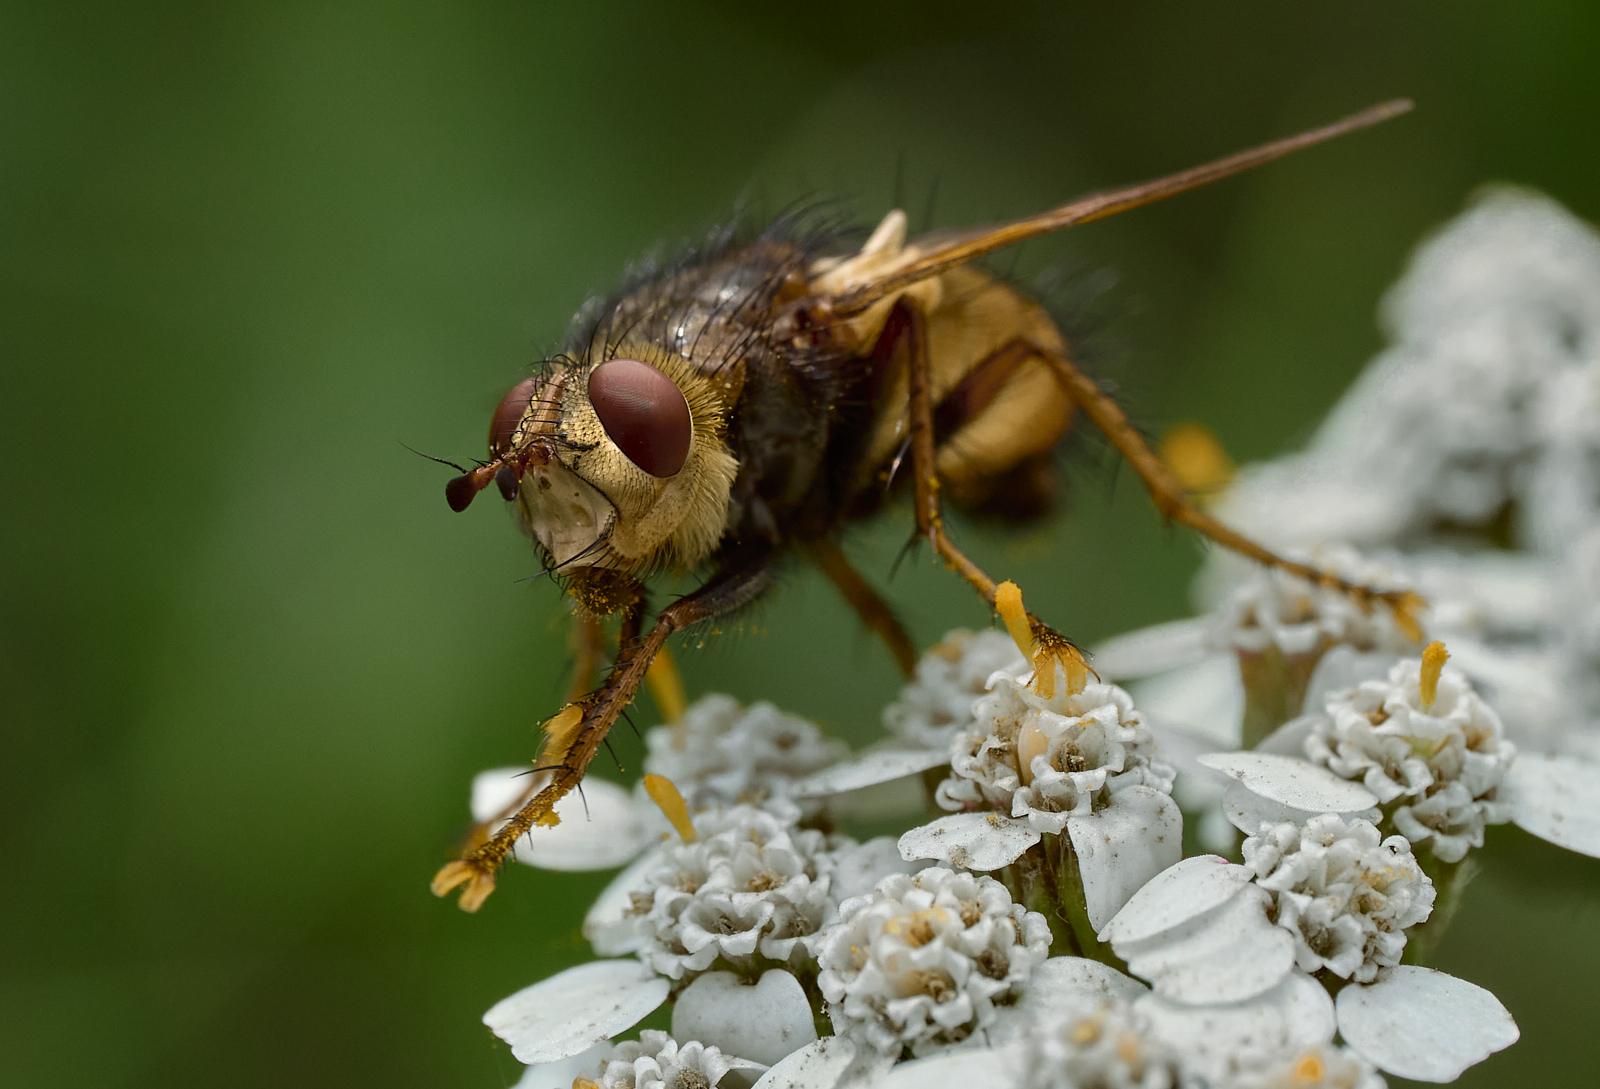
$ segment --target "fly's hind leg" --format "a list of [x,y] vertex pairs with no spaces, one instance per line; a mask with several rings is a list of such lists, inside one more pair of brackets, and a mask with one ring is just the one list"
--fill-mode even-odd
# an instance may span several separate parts
[[552,826],[560,821],[553,807],[577,785],[615,722],[634,697],[650,665],[671,635],[704,620],[736,610],[753,600],[770,583],[775,557],[763,550],[730,560],[701,588],[662,609],[647,634],[638,635],[644,607],[641,593],[624,616],[621,645],[616,660],[599,688],[563,708],[545,724],[545,738],[536,761],[536,770],[549,775],[543,786],[485,841],[470,846],[459,860],[447,864],[433,877],[432,890],[440,897],[463,885],[460,907],[475,912],[494,890],[496,873],[510,855],[518,838],[539,826]]
[[925,537],[938,556],[998,612],[1018,646],[1034,665],[1033,689],[1046,698],[1054,696],[1058,671],[1069,693],[1082,689],[1090,670],[1081,653],[1069,640],[1024,608],[1020,591],[1012,582],[997,583],[953,543],[944,529],[936,467],[936,450],[925,313],[914,300],[903,296],[893,307],[881,334],[897,351],[903,348],[908,354],[910,437],[917,533]]
[[889,605],[852,566],[837,543],[830,540],[820,540],[808,546],[808,555],[856,612],[866,626],[882,639],[903,675],[909,680],[915,675],[916,656],[913,644],[904,627]]
[[1390,609],[1398,626],[1411,639],[1420,642],[1423,634],[1416,615],[1424,605],[1423,599],[1412,591],[1380,590],[1349,581],[1331,573],[1279,555],[1220,522],[1190,501],[1183,487],[1131,423],[1119,404],[1065,357],[1024,340],[1014,341],[999,351],[1027,351],[1050,363],[1071,399],[1138,474],[1158,511],[1169,521],[1189,527],[1215,543],[1264,564],[1349,595],[1364,611],[1380,604]]

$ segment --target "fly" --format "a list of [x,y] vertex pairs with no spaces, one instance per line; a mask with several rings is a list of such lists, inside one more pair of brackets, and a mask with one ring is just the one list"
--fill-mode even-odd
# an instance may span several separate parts
[[[846,561],[835,540],[844,527],[876,515],[907,476],[920,538],[1000,616],[1022,646],[1032,646],[1036,688],[1081,685],[1088,667],[1072,643],[1024,608],[1013,584],[996,582],[962,553],[944,529],[942,505],[1028,520],[1041,516],[1053,498],[1052,452],[1078,413],[1101,432],[1140,476],[1162,516],[1259,562],[1344,591],[1365,608],[1383,604],[1409,629],[1420,600],[1410,593],[1370,589],[1281,557],[1214,520],[1190,500],[1117,403],[1074,363],[1068,342],[1040,303],[971,262],[994,250],[1161,200],[1404,113],[1412,107],[1403,99],[1164,178],[1085,197],[1042,214],[969,231],[908,240],[905,213],[891,210],[858,250],[840,253],[836,236],[784,221],[750,240],[724,236],[683,262],[641,276],[579,322],[566,350],[510,389],[491,419],[488,461],[448,482],[447,500],[459,512],[493,482],[573,601],[583,688],[600,653],[602,620],[619,617],[618,653],[597,689],[581,690],[547,722],[529,793],[501,827],[479,826],[462,855],[433,878],[437,895],[465,885],[459,903],[470,912],[481,906],[518,837],[555,820],[554,804],[574,788],[671,636],[736,611],[763,594],[783,559],[797,552],[817,564],[910,674],[916,652],[888,605]],[[699,588],[650,615],[646,584],[667,568],[704,572]]]

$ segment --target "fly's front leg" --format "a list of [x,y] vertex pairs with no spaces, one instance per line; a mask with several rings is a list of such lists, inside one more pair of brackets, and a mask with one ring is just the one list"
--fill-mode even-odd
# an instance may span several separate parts
[[1379,603],[1389,608],[1402,632],[1419,643],[1423,633],[1415,614],[1424,606],[1423,598],[1411,591],[1379,590],[1352,582],[1312,566],[1282,557],[1216,520],[1189,500],[1182,486],[1131,423],[1120,405],[1065,357],[1020,339],[1000,351],[1028,350],[1051,365],[1072,400],[1139,475],[1159,512],[1168,520],[1192,528],[1215,543],[1257,561],[1350,596],[1364,611]]
[[[572,670],[564,705],[576,703],[591,690],[594,677],[606,649],[604,624],[601,619],[583,610],[574,608],[567,638],[573,661]],[[526,805],[539,788],[540,780],[535,776],[529,776],[525,787],[515,798],[487,819],[474,824],[464,841],[464,851],[470,851],[485,843],[495,826]],[[638,616],[643,613],[642,601],[639,608],[631,609],[624,617],[633,617],[633,632],[637,636]]]
[[623,622],[624,641],[612,668],[599,688],[567,706],[545,724],[545,738],[535,765],[551,778],[492,835],[440,870],[432,880],[432,891],[441,896],[462,885],[460,907],[475,912],[494,890],[496,872],[510,855],[518,838],[539,826],[552,826],[559,821],[554,804],[577,786],[614,723],[634,697],[649,666],[671,635],[704,620],[738,609],[755,598],[769,584],[775,560],[771,553],[762,552],[728,564],[700,589],[661,610],[649,632],[642,637],[628,635],[638,631],[638,618],[631,614],[644,611],[642,596]]
[[943,526],[936,462],[936,450],[925,314],[913,299],[902,297],[892,310],[881,336],[897,338],[896,350],[902,347],[908,353],[910,441],[914,479],[915,516],[919,534],[924,535],[937,554],[999,613],[1019,647],[1035,666],[1034,689],[1047,698],[1053,697],[1058,667],[1069,691],[1081,689],[1090,671],[1082,655],[1070,641],[1023,607],[1020,592],[1013,582],[998,584],[951,541]]

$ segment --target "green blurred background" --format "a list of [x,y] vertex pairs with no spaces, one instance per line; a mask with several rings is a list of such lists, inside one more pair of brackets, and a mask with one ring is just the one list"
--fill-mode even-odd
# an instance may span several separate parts
[[[1379,345],[1374,308],[1416,241],[1493,178],[1539,186],[1590,219],[1600,212],[1600,10],[1590,3],[846,4],[548,5],[520,2],[25,4],[0,4],[0,229],[4,304],[0,818],[0,1082],[20,1086],[504,1086],[519,1070],[477,1020],[492,1001],[587,955],[576,925],[604,876],[512,872],[476,918],[428,895],[426,884],[464,826],[467,782],[476,769],[526,760],[565,683],[558,601],[496,502],[452,516],[440,492],[448,472],[404,452],[399,441],[457,459],[479,454],[489,412],[526,363],[556,345],[571,312],[641,250],[704,230],[743,198],[768,209],[803,194],[834,193],[871,221],[903,190],[912,213],[951,226],[1040,209],[1077,193],[1174,169],[1401,94],[1419,101],[1413,116],[1203,192],[1032,246],[1002,265],[1025,277],[1060,266],[1080,290],[1108,284],[1090,323],[1097,358],[1147,429],[1201,419],[1243,460],[1272,455],[1299,440]],[[1522,1023],[1524,1042],[1469,1074],[1468,1085],[1581,1085],[1598,1064],[1600,867],[1501,828],[1440,964],[1496,990]],[[1088,448],[1061,523],[1020,540],[968,532],[979,559],[1021,580],[1037,609],[1083,641],[1182,613],[1200,547],[1157,523],[1132,482]],[[690,687],[773,699],[860,741],[898,684],[889,661],[809,574],[798,572],[753,616],[681,657]],[[902,568],[890,589],[921,641],[985,615],[928,561]],[[849,544],[880,583],[909,524],[898,517]],[[634,773],[642,746],[627,734],[618,753]]]

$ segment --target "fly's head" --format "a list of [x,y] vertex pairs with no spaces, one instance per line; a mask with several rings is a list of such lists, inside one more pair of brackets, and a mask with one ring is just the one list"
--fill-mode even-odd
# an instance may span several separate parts
[[519,519],[557,572],[575,576],[574,593],[590,611],[607,612],[608,594],[590,602],[589,584],[610,583],[604,573],[637,578],[666,565],[695,566],[714,550],[723,533],[737,464],[726,442],[727,423],[738,395],[737,366],[716,375],[705,374],[684,358],[650,344],[625,342],[580,358],[560,357],[511,389],[491,418],[489,462],[449,483],[446,494],[453,509],[461,510],[492,481],[507,501],[515,503]]

